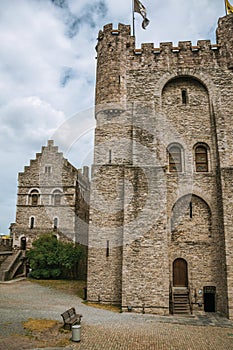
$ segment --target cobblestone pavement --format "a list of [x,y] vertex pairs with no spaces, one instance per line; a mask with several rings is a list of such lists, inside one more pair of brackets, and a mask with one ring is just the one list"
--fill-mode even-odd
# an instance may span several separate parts
[[62,321],[60,314],[73,305],[83,316],[81,327],[81,342],[74,342],[70,340],[71,332],[65,334],[68,344],[63,347],[43,348],[47,350],[136,350],[225,350],[233,350],[233,322],[216,314],[200,315],[193,317],[181,317],[146,315],[130,313],[117,313],[84,305],[81,299],[28,281],[24,280],[18,282],[8,283],[0,283],[0,350],[13,350],[18,349],[35,350],[37,347],[17,347],[15,340],[26,335],[22,323],[30,318],[40,319],[44,318]]

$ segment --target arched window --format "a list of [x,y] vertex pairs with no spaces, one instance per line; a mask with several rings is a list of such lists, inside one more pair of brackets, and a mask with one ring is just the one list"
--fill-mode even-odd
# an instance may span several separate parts
[[176,144],[172,145],[170,145],[168,149],[169,159],[169,172],[182,172],[182,153],[181,146]]
[[31,191],[29,196],[30,198],[30,204],[33,206],[37,206],[39,203],[39,191],[35,189]]
[[53,193],[53,202],[54,206],[58,206],[61,205],[62,192],[59,190],[55,190]]
[[53,224],[53,228],[56,229],[58,228],[58,219],[56,216],[53,221],[54,221]]
[[195,164],[196,172],[208,172],[208,150],[206,145],[197,145],[195,148]]
[[30,217],[29,224],[30,229],[33,229],[35,225],[35,217]]

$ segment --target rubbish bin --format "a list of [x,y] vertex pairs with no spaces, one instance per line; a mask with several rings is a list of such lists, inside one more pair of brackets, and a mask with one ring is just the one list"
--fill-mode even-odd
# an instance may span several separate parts
[[72,341],[74,341],[79,342],[81,339],[81,326],[79,325],[73,325],[72,328]]

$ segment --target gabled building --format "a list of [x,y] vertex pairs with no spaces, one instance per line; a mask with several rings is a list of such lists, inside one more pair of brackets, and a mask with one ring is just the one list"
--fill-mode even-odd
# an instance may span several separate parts
[[36,158],[30,161],[30,165],[25,167],[23,172],[19,173],[18,178],[17,208],[16,213],[16,222],[11,225],[11,233],[13,236],[13,246],[25,249],[31,246],[32,242],[44,233],[54,233],[58,239],[79,243],[87,248],[88,219],[89,215],[89,195],[90,185],[89,180],[88,167],[84,167],[83,170],[76,169],[68,160],[64,158],[63,153],[59,152],[57,146],[54,146],[54,142],[50,140],[47,145],[42,147],[41,153],[36,153]]

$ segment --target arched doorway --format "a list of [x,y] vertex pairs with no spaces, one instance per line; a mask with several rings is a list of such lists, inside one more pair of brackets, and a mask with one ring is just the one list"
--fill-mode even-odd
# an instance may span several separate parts
[[173,286],[176,287],[188,287],[188,269],[186,260],[185,260],[181,258],[177,258],[173,263]]
[[21,250],[26,250],[26,237],[22,237],[20,241],[21,244],[20,247]]

